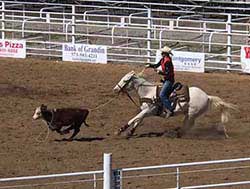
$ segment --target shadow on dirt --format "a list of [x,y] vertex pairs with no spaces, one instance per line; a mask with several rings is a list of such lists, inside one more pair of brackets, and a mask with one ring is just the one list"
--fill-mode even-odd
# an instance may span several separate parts
[[151,138],[152,137],[163,137],[172,138],[189,139],[208,140],[221,140],[225,139],[225,137],[224,133],[219,131],[214,128],[216,127],[210,127],[206,128],[199,128],[193,129],[190,131],[186,133],[187,134],[181,137],[178,136],[178,129],[176,129],[166,130],[162,132],[151,132],[139,134],[136,135],[129,138],[142,138],[147,137]]
[[105,139],[104,137],[81,137],[83,138],[78,138],[71,140],[65,138],[61,139],[57,139],[54,141],[59,142],[71,141],[86,142],[101,141]]
[[174,130],[166,130],[162,132],[151,132],[139,134],[136,135],[135,138],[139,138],[150,137],[148,138],[155,137],[163,137],[174,138],[178,138],[178,134],[177,129],[172,129]]
[[165,132],[150,132],[148,133],[144,133],[137,136],[136,138],[151,137],[159,137],[163,136]]

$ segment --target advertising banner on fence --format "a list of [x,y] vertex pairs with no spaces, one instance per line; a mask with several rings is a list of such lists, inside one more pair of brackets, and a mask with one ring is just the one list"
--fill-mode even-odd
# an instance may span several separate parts
[[63,61],[69,61],[82,62],[95,63],[99,63],[106,64],[107,62],[107,47],[105,46],[95,45],[81,44],[77,44],[65,43],[63,46]]
[[241,49],[241,59],[242,71],[248,73],[250,73],[250,46],[242,46]]
[[26,58],[26,41],[24,40],[10,40],[6,39],[4,40],[0,40],[0,57],[4,57],[21,58]]
[[[198,72],[204,72],[205,70],[205,54],[203,53],[190,52],[180,51],[172,51],[173,54],[172,59],[174,66],[175,71],[181,71]],[[158,62],[161,58],[161,52],[158,50],[156,54],[156,62]]]

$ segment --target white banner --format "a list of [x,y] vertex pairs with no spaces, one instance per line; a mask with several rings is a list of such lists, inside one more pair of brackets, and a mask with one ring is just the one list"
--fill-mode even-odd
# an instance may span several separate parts
[[24,40],[10,40],[6,39],[4,40],[0,40],[0,57],[4,57],[21,58],[26,58],[26,41]]
[[77,44],[65,43],[63,46],[63,61],[69,61],[82,62],[95,63],[99,63],[106,64],[107,62],[107,47],[105,46],[93,45],[81,44]]
[[241,46],[241,59],[242,71],[248,73],[250,73],[250,46]]
[[[172,51],[173,54],[172,59],[175,71],[180,71],[199,72],[204,72],[205,70],[205,54],[203,53],[190,52],[180,51]],[[161,58],[161,53],[159,49],[156,54],[156,62],[158,62]]]

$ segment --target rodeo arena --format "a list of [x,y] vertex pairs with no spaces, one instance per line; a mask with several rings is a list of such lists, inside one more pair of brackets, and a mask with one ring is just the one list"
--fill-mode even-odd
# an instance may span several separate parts
[[[0,83],[0,137],[0,189],[32,188],[45,189],[176,189],[227,188],[250,189],[250,75],[250,0],[119,0],[13,0],[1,2]],[[160,91],[163,86],[161,73],[165,67],[156,68],[156,64],[161,62],[165,52],[172,61],[175,79],[169,98],[174,112],[165,111]]]

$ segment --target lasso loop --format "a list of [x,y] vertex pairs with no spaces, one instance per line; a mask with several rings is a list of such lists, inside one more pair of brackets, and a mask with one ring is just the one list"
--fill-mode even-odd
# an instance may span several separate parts
[[40,132],[40,133],[36,139],[37,142],[43,142],[47,141],[47,140],[49,136],[49,127],[47,127],[47,132],[46,136],[44,140],[40,140],[40,138],[42,134],[42,132]]

